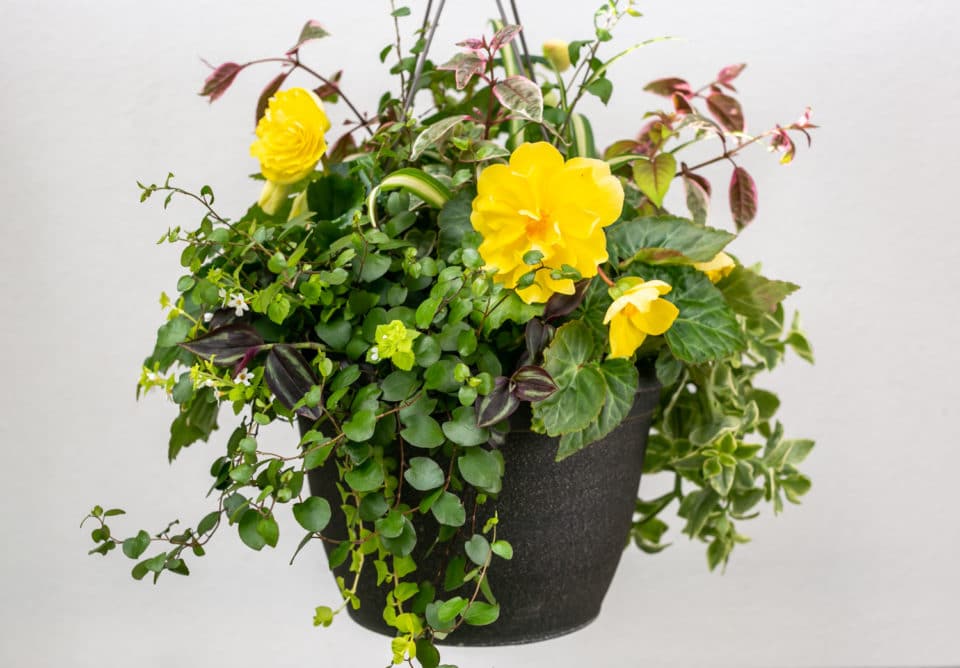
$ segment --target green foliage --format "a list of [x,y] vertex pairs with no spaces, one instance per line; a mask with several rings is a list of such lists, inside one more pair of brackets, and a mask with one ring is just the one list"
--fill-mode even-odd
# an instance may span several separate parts
[[[322,167],[281,189],[278,205],[254,205],[233,220],[217,212],[209,185],[194,192],[175,186],[171,174],[160,184],[140,185],[143,201],[157,194],[188,198],[199,207],[198,223],[171,228],[160,242],[182,244],[174,298],[161,296],[164,318],[142,370],[138,393],[159,390],[175,402],[167,450],[172,461],[184,447],[210,439],[224,407],[241,421],[212,457],[210,495],[216,505],[191,529],[172,523],[163,530],[116,537],[107,523],[124,511],[95,507],[89,515],[94,554],[106,555],[120,546],[137,580],[167,572],[188,575],[187,558],[204,556],[206,543],[225,525],[256,552],[280,544],[280,513],[290,511],[304,534],[292,556],[317,540],[327,541],[342,600],[335,606],[317,606],[313,624],[328,627],[346,606],[359,606],[361,573],[372,570],[383,589],[383,620],[397,632],[391,644],[392,662],[442,668],[434,641],[464,625],[487,626],[501,617],[488,573],[515,556],[510,543],[496,537],[498,517],[475,527],[479,507],[502,492],[506,466],[500,447],[518,406],[531,403],[534,430],[557,438],[557,460],[574,455],[620,426],[632,410],[639,383],[637,360],[654,363],[662,390],[645,461],[646,474],[672,476],[674,489],[656,499],[638,500],[631,536],[640,549],[654,554],[667,546],[666,509],[677,510],[685,535],[706,542],[709,568],[725,564],[734,546],[747,540],[734,525],[756,514],[763,500],[777,512],[807,493],[812,483],[798,468],[813,446],[812,441],[786,438],[776,415],[780,400],[754,384],[756,375],[777,367],[788,350],[811,362],[814,354],[796,315],[787,328],[782,301],[798,287],[738,265],[716,285],[694,265],[712,261],[736,236],[706,224],[711,185],[682,159],[685,146],[720,136],[725,163],[757,139],[744,136],[742,112],[729,83],[743,69],[727,68],[699,92],[680,78],[659,79],[646,89],[671,101],[667,110],[632,116],[646,119],[638,136],[598,151],[590,121],[576,106],[588,94],[607,104],[614,98],[610,66],[655,39],[610,54],[604,51],[620,19],[638,14],[631,3],[607,2],[595,13],[591,39],[568,44],[573,76],[562,77],[539,55],[525,62],[515,26],[497,25],[497,35],[452,58],[429,56],[427,34],[405,52],[399,39],[380,52],[402,84],[399,96],[385,92],[374,115],[339,139],[331,136]],[[545,267],[546,252],[533,245],[517,256],[528,267],[516,286],[529,285],[541,270],[577,283],[575,295],[557,295],[546,304],[528,304],[488,266],[486,242],[470,223],[480,172],[490,165],[503,165],[522,141],[548,141],[569,158],[605,158],[625,191],[621,218],[605,229],[609,260],[600,265],[604,276],[570,266]],[[679,315],[663,335],[649,335],[632,358],[611,358],[606,310],[635,279],[666,281]],[[296,450],[277,454],[262,449],[260,431],[278,422],[299,424],[302,436]],[[732,213],[738,226],[754,219],[757,201],[754,181],[737,166]],[[202,90],[213,101],[246,66],[228,63],[214,70]],[[679,173],[693,221],[663,211],[665,197]],[[420,572],[417,561],[426,550],[441,550],[449,557],[443,574]],[[284,59],[296,70],[301,44],[328,34],[311,20]],[[310,495],[304,485],[307,471],[338,481],[323,497]],[[330,105],[347,101],[336,74],[315,92]],[[258,120],[286,79],[286,70],[268,84],[256,106]],[[437,112],[420,120],[409,112],[415,92],[427,101]],[[784,134],[813,126],[793,124],[768,134],[785,148]],[[398,27],[411,10],[391,5]]]

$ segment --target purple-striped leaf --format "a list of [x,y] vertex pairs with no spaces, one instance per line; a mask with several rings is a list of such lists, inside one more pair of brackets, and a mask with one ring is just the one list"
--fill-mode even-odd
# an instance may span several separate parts
[[214,329],[192,341],[184,342],[179,345],[201,358],[212,362],[217,366],[225,367],[235,365],[245,357],[251,349],[254,355],[265,342],[258,332],[250,325],[241,323],[227,325]]
[[515,412],[520,404],[520,400],[511,393],[510,380],[502,376],[496,378],[494,389],[487,395],[478,399],[476,404],[477,420],[477,426],[482,428],[494,425],[507,418]]
[[525,330],[525,338],[527,350],[526,358],[530,362],[535,362],[539,359],[542,352],[552,339],[555,329],[552,325],[546,324],[538,318],[534,318],[527,322]]
[[548,372],[539,366],[528,365],[520,368],[512,375],[513,395],[519,400],[532,402],[546,400],[557,391],[558,387]]
[[239,72],[243,69],[242,65],[231,62],[227,62],[215,68],[213,72],[206,78],[203,88],[199,94],[208,97],[211,103],[223,95],[233,82]]
[[729,189],[729,199],[731,211],[738,230],[743,228],[753,220],[756,215],[758,206],[758,195],[756,186],[753,179],[743,167],[736,167],[733,172]]
[[572,312],[579,307],[583,300],[587,289],[591,280],[584,280],[579,282],[575,286],[575,292],[570,295],[555,293],[546,303],[543,316],[544,320],[548,321],[565,316]]
[[[266,360],[264,377],[269,388],[284,407],[291,411],[317,383],[317,379],[309,363],[297,349],[287,344],[276,344],[269,352]],[[321,416],[320,409],[316,406],[312,407],[303,405],[294,409],[297,414],[312,420],[318,420]]]

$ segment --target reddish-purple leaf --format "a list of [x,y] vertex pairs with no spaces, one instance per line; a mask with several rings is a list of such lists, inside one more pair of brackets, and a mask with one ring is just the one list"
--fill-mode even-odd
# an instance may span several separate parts
[[[277,344],[269,351],[265,365],[264,377],[269,388],[282,405],[291,410],[316,385],[317,380],[310,364],[296,348],[286,344]],[[312,407],[303,405],[296,409],[297,414],[312,420],[318,420],[321,416],[320,409],[316,406]]]
[[509,381],[506,377],[500,376],[495,379],[494,389],[488,395],[478,398],[476,403],[477,427],[487,427],[498,423],[512,415],[520,405],[520,400],[512,394]]
[[459,53],[442,65],[438,66],[436,70],[447,70],[454,71],[455,75],[456,87],[461,90],[466,87],[472,77],[485,71],[487,61],[473,52],[469,53]]
[[320,23],[314,20],[310,20],[302,28],[300,35],[296,44],[287,51],[287,55],[291,55],[298,51],[303,44],[309,41],[329,36],[330,33],[323,28]]
[[710,182],[703,176],[690,171],[685,163],[681,163],[681,170],[684,177],[696,182],[706,193],[708,197],[712,195],[712,188]]
[[659,79],[649,83],[644,88],[644,90],[658,95],[669,97],[676,93],[686,98],[693,96],[693,91],[689,83],[683,79],[671,77],[669,78]]
[[746,63],[737,64],[728,66],[721,69],[717,76],[717,81],[722,84],[728,84],[736,78],[746,67]]
[[734,132],[743,132],[745,127],[744,118],[741,107],[738,101],[731,97],[720,93],[713,93],[707,99],[707,104],[708,108],[713,115],[722,126],[729,131]]
[[484,39],[469,38],[455,44],[456,46],[460,46],[472,51],[477,52],[486,50],[486,43]]
[[208,96],[211,103],[223,95],[233,82],[237,75],[243,68],[243,66],[232,62],[227,62],[214,69],[214,71],[206,78],[203,88],[199,94],[202,96]]
[[679,93],[674,93],[671,97],[676,113],[682,115],[693,114],[693,108],[685,97]]
[[575,292],[570,295],[555,293],[547,302],[544,309],[543,318],[547,321],[562,317],[567,315],[579,307],[583,300],[587,289],[591,280],[583,280],[575,284]]
[[546,324],[538,318],[533,318],[526,324],[525,331],[526,354],[524,357],[527,361],[532,363],[538,360],[542,352],[551,341],[555,330],[553,326]]
[[216,366],[231,366],[243,359],[249,350],[258,350],[265,342],[256,329],[246,323],[236,323],[213,329],[206,334],[194,340],[178,344],[182,347],[203,359],[212,361]]
[[557,391],[558,387],[548,372],[543,367],[528,365],[517,370],[510,379],[513,387],[512,393],[518,400],[532,402],[546,400]]
[[257,103],[255,114],[255,127],[264,115],[270,99],[278,90],[292,70],[281,73],[268,83],[261,93]]
[[498,31],[491,40],[490,47],[491,51],[495,52],[510,42],[519,34],[522,29],[521,25],[506,25]]
[[743,167],[736,167],[733,172],[729,189],[729,199],[731,211],[738,230],[743,228],[753,220],[756,215],[758,206],[758,195],[755,183],[753,179]]
[[338,70],[335,74],[328,78],[328,82],[324,83],[320,86],[314,89],[314,93],[323,101],[335,102],[337,96],[341,93],[338,85],[344,70]]

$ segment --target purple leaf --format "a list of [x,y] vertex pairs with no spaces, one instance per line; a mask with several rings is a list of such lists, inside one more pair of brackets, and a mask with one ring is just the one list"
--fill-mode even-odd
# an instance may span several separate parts
[[672,77],[656,80],[649,83],[644,87],[644,90],[658,95],[669,97],[675,94],[679,94],[685,98],[690,98],[693,94],[693,90],[688,82],[679,78]]
[[758,195],[755,183],[753,179],[743,167],[736,167],[733,172],[729,189],[729,198],[731,210],[737,229],[741,229],[751,222],[756,215],[758,206]]
[[488,395],[478,398],[476,405],[477,419],[477,426],[482,428],[494,425],[507,418],[515,412],[520,405],[520,400],[511,393],[510,382],[506,377],[501,376],[496,378],[494,388]]
[[270,81],[261,93],[257,103],[255,115],[255,125],[259,123],[260,119],[264,116],[266,110],[270,99],[278,90],[292,70],[283,72]]
[[[293,410],[296,406],[318,381],[309,363],[297,349],[287,344],[277,344],[270,351],[266,360],[264,377],[269,388],[280,403],[288,409]],[[312,420],[318,420],[321,416],[320,408],[303,405],[296,409],[297,414]]]
[[529,365],[522,367],[515,372],[511,378],[513,389],[513,394],[518,400],[531,402],[546,400],[557,391],[558,387],[548,372],[541,367]]
[[542,352],[552,339],[555,329],[552,325],[546,324],[538,318],[532,318],[527,324],[525,330],[525,339],[527,350],[526,359],[531,362],[535,362],[539,357]]
[[734,132],[743,132],[745,127],[744,117],[739,102],[735,99],[721,93],[713,93],[707,99],[707,105],[709,110],[721,125],[729,131]]
[[214,69],[214,71],[206,78],[203,88],[199,94],[202,96],[208,96],[211,103],[223,95],[233,82],[236,77],[244,66],[231,62],[227,62]]
[[548,321],[565,316],[572,312],[579,307],[583,300],[587,289],[591,280],[582,280],[575,284],[575,292],[570,295],[555,293],[547,302],[545,306],[543,316],[544,320]]
[[739,63],[741,64],[730,65],[721,69],[717,76],[717,80],[719,83],[728,85],[746,68],[746,63]]
[[211,361],[217,366],[231,366],[243,359],[249,350],[257,351],[265,342],[258,332],[250,325],[242,323],[228,325],[212,330],[206,334],[192,341],[184,342],[179,345],[203,359]]

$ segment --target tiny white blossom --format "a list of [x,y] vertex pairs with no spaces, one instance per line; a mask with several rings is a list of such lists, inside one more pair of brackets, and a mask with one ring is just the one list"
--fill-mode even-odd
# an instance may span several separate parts
[[221,300],[226,300],[227,296],[226,289],[221,287],[218,291],[219,296]]
[[204,322],[208,323],[212,320],[213,316],[213,312],[208,312],[204,313],[203,318]]
[[246,386],[250,385],[253,378],[253,374],[246,369],[242,369],[236,376],[234,380],[238,383]]
[[235,309],[235,315],[240,318],[246,311],[250,310],[250,308],[246,301],[244,296],[240,293],[232,293],[226,304],[227,307]]
[[379,361],[379,350],[377,346],[374,346],[368,350],[368,356],[369,360],[374,362]]
[[209,378],[203,381],[200,385],[202,387],[207,387],[214,388],[217,386],[217,382],[215,379]]

